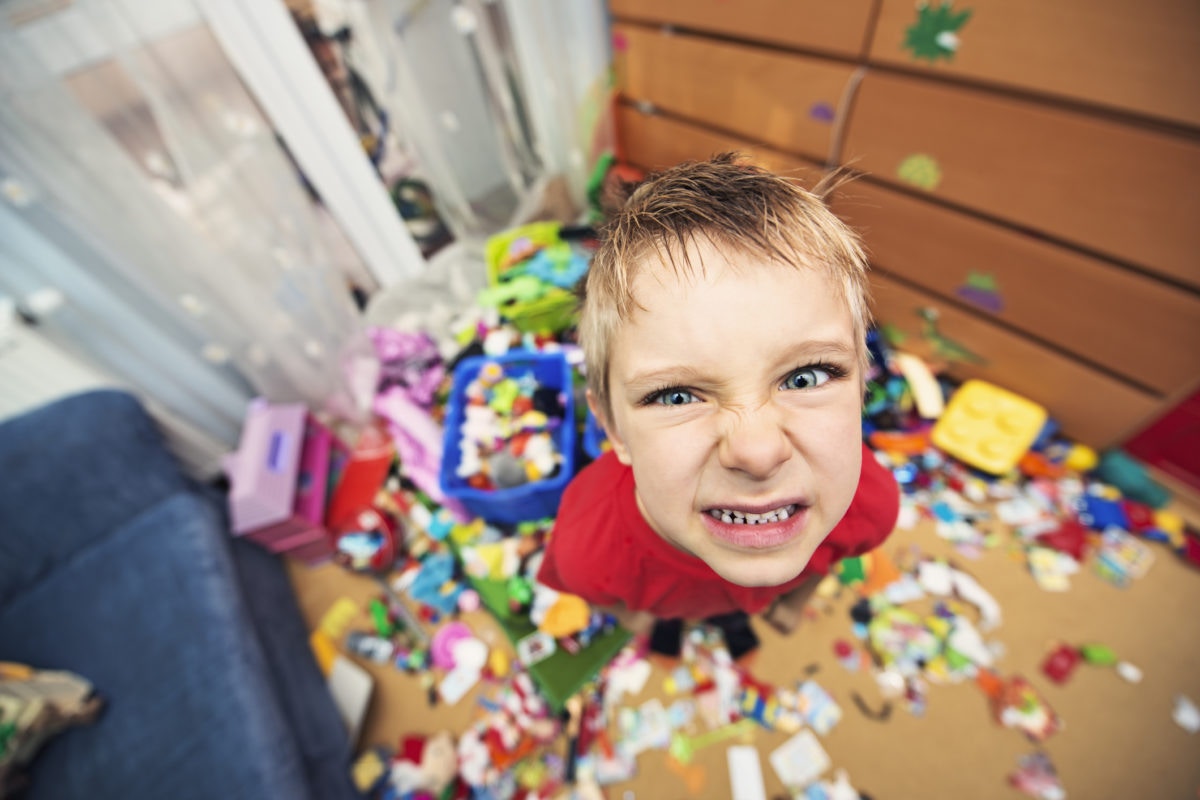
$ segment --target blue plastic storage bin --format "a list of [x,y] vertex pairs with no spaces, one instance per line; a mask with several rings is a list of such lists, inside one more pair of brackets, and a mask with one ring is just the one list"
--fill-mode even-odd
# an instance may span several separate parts
[[605,452],[603,445],[607,439],[605,431],[589,409],[586,420],[583,441],[583,448],[587,455],[594,460],[600,457]]
[[[497,524],[511,524],[555,516],[564,490],[574,473],[575,424],[572,385],[572,368],[563,354],[526,351],[515,351],[502,356],[485,356],[466,359],[456,366],[445,420],[443,458],[439,475],[440,487],[446,495],[459,501],[472,514]],[[554,477],[511,488],[486,491],[471,487],[455,473],[461,460],[460,431],[465,415],[465,391],[486,363],[499,363],[506,377],[520,378],[531,373],[540,386],[554,388],[562,394],[565,416],[555,435],[555,441],[562,458],[560,470]]]

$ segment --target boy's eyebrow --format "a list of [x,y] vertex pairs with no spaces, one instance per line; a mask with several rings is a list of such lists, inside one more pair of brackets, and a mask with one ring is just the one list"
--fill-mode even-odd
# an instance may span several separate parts
[[666,383],[695,383],[706,382],[705,374],[691,366],[681,365],[648,370],[637,373],[625,381],[626,385],[638,387],[652,384],[656,385]]
[[[845,340],[811,340],[794,347],[781,348],[777,363],[782,364],[790,363],[797,367],[804,366],[801,362],[815,358],[828,357],[855,358],[855,349]],[[625,381],[626,385],[640,388],[645,385],[671,383],[708,383],[712,380],[701,370],[689,365],[681,365],[650,369],[636,373]]]
[[799,358],[809,358],[815,356],[830,355],[834,356],[851,357],[855,356],[855,349],[851,344],[843,340],[819,340],[807,341],[795,348],[787,351],[785,360]]

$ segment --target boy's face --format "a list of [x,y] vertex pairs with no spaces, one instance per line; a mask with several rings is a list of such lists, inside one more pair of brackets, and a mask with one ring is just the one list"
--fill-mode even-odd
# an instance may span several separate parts
[[861,463],[861,381],[858,351],[850,315],[828,277],[813,270],[759,262],[752,257],[733,255],[732,262],[705,241],[692,246],[692,264],[704,263],[704,272],[683,278],[653,262],[640,272],[632,285],[639,308],[618,330],[610,351],[611,418],[606,428],[619,460],[633,467],[639,509],[652,528],[672,545],[703,560],[726,580],[745,586],[775,586],[795,578],[848,508],[858,485]]

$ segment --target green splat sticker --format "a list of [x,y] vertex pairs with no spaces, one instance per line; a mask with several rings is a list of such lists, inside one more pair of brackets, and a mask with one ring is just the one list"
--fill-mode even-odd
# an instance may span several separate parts
[[971,271],[968,276],[965,283],[956,289],[956,295],[961,299],[986,311],[997,314],[1001,313],[1004,308],[1004,302],[999,290],[995,276],[989,273]]
[[943,335],[940,331],[938,326],[939,312],[933,307],[921,307],[916,310],[917,315],[923,320],[921,331],[922,337],[931,347],[934,353],[939,357],[949,362],[954,361],[979,365],[986,364],[985,360],[974,353],[965,346]]
[[970,8],[955,12],[952,8],[952,4],[948,0],[934,5],[924,1],[917,5],[918,16],[914,24],[906,29],[903,47],[911,52],[915,60],[927,60],[935,63],[941,59],[952,60],[960,44],[958,32],[966,23],[973,13]]
[[927,191],[933,191],[938,187],[942,179],[942,171],[936,159],[929,155],[920,153],[907,156],[900,164],[897,170],[897,175],[901,181]]

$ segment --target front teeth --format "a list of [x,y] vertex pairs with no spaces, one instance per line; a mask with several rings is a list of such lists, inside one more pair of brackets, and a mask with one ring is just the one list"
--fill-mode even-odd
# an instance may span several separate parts
[[736,510],[714,509],[707,512],[713,517],[727,524],[746,524],[750,525],[774,523],[788,519],[796,511],[796,506],[792,505],[761,514],[744,513]]

